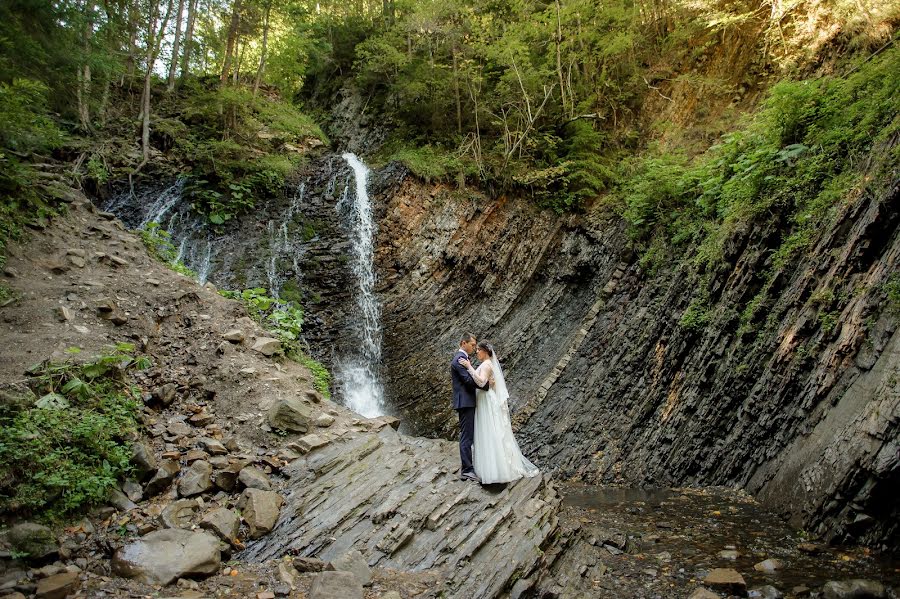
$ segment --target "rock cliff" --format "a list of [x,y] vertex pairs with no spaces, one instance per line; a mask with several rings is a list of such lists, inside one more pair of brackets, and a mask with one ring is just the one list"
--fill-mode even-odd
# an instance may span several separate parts
[[[846,199],[829,228],[821,230],[809,250],[777,271],[764,299],[763,316],[748,330],[739,329],[739,311],[758,295],[785,225],[762,220],[738,231],[726,242],[725,261],[713,272],[702,274],[690,259],[693,247],[651,275],[642,270],[617,219],[600,211],[580,218],[560,218],[509,198],[491,203],[477,195],[405,180],[398,190],[383,194],[379,260],[384,308],[388,395],[409,426],[422,433],[452,434],[455,424],[446,389],[447,362],[461,332],[470,330],[495,343],[507,371],[523,449],[541,465],[567,478],[642,485],[721,484],[746,488],[802,526],[833,540],[898,546],[898,507],[893,498],[900,481],[900,449],[897,432],[900,413],[900,339],[897,315],[886,299],[885,284],[898,267],[900,244],[897,182],[883,193]],[[700,295],[707,298],[706,327],[685,327],[681,316]]]

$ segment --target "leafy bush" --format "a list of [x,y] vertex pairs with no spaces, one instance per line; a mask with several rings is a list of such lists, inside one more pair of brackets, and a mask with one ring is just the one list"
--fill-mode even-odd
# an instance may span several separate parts
[[171,235],[158,223],[152,222],[146,224],[141,230],[137,231],[147,249],[149,254],[176,272],[192,278],[197,278],[197,274],[186,266],[181,261],[177,260],[178,251],[171,242]]
[[428,144],[419,147],[408,145],[395,146],[387,157],[387,161],[396,160],[403,164],[418,177],[428,182],[437,181],[447,182],[457,180],[462,176],[463,180],[476,174],[475,165],[466,157],[460,157],[456,153],[441,146]]
[[296,350],[288,353],[288,357],[300,363],[310,370],[314,378],[314,386],[326,399],[330,399],[330,391],[331,375],[325,366],[301,351]]
[[31,369],[29,385],[40,397],[23,397],[19,401],[0,404],[0,509],[5,512],[36,513],[47,519],[57,519],[104,500],[116,483],[130,468],[130,438],[137,430],[138,390],[129,386],[127,377],[131,371],[150,367],[149,359],[134,356],[134,346],[119,343],[111,352],[86,363],[43,363]]

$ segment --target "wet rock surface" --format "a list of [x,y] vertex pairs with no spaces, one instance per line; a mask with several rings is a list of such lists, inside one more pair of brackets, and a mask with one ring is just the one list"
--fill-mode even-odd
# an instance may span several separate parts
[[[608,597],[649,598],[688,597],[698,599],[730,597],[773,598],[827,597],[856,588],[880,588],[885,597],[900,590],[900,562],[859,548],[820,547],[816,553],[807,552],[804,536],[786,525],[746,493],[723,488],[646,490],[596,487],[572,484],[561,487],[564,498],[560,515],[561,535],[535,585],[537,597],[558,587],[560,597]],[[770,561],[780,562],[778,569],[757,569],[754,565]],[[719,554],[729,546],[738,556]]]

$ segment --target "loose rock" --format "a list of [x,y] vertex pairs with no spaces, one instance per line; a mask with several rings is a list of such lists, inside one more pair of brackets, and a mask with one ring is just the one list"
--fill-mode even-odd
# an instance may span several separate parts
[[312,421],[312,410],[308,405],[301,401],[294,398],[285,398],[277,401],[268,411],[268,423],[274,429],[295,432],[307,433]]
[[353,550],[330,562],[330,568],[337,571],[345,571],[353,573],[359,583],[363,586],[367,586],[371,584],[373,575],[371,569],[359,551]]
[[825,584],[823,588],[823,593],[824,599],[881,599],[887,597],[886,590],[883,584],[874,581],[861,579],[855,579],[844,581],[831,581]]
[[35,595],[36,599],[63,599],[70,594],[74,593],[76,589],[80,586],[79,573],[77,572],[66,572],[58,574],[42,579],[38,583]]
[[196,500],[192,499],[181,499],[172,502],[164,508],[159,517],[160,521],[165,528],[184,529],[191,529],[191,520],[199,508]]
[[264,490],[271,490],[272,486],[267,476],[261,471],[254,467],[245,467],[240,471],[238,479],[243,486],[247,488],[252,488]]
[[281,342],[277,339],[266,337],[259,337],[252,347],[253,350],[258,352],[265,356],[269,357],[280,351],[281,351]]
[[234,541],[237,537],[240,525],[240,520],[237,514],[233,510],[225,508],[218,508],[204,516],[200,523],[200,527],[212,531],[220,538],[225,541],[230,543]]
[[363,599],[363,587],[357,580],[354,574],[348,572],[332,571],[330,572],[323,572],[314,576],[309,595],[310,599]]
[[189,497],[200,494],[209,490],[213,487],[212,477],[212,467],[207,461],[199,460],[192,464],[179,481],[178,488],[179,494],[183,497]]
[[247,488],[243,493],[237,506],[242,510],[243,516],[250,530],[250,537],[254,539],[260,538],[271,531],[277,522],[281,507],[284,501],[280,495],[274,492],[251,488]]
[[704,584],[715,589],[742,595],[746,593],[746,583],[740,573],[733,569],[727,568],[717,568],[710,571],[706,578],[703,581]]
[[176,461],[169,459],[165,459],[160,462],[159,467],[156,473],[148,483],[146,489],[149,495],[154,495],[164,490],[170,486],[180,471],[180,465]]
[[112,565],[114,572],[123,577],[134,578],[150,584],[167,585],[182,577],[208,576],[217,572],[221,564],[219,541],[212,535],[206,532],[193,532],[176,529],[167,529],[150,533],[139,540],[119,549],[113,556]]

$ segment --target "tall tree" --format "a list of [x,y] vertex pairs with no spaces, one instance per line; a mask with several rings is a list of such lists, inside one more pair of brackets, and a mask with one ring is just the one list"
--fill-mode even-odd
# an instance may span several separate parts
[[240,13],[242,0],[234,0],[231,18],[227,37],[224,62],[220,79],[222,83],[226,82],[230,73],[234,54],[236,49],[235,47],[239,31],[240,17]]
[[199,0],[189,0],[188,9],[187,26],[184,43],[183,54],[180,77],[183,79],[188,75],[190,67],[190,62],[192,50],[197,5]]
[[167,91],[172,92],[175,88],[177,64],[178,64],[183,16],[184,4],[184,0],[178,0],[178,6],[175,26],[175,30],[171,56],[169,67]]
[[86,2],[82,5],[83,11],[82,35],[83,53],[83,59],[77,70],[77,106],[80,128],[84,131],[90,131],[91,127],[90,120],[91,68],[90,62],[91,58],[91,40],[93,32],[93,14],[94,7],[92,2]]
[[156,1],[151,1],[148,23],[146,61],[146,70],[141,105],[141,121],[142,161],[134,172],[140,170],[149,160],[149,138],[150,128],[151,86],[153,70],[160,48],[166,27],[170,18],[174,0],[167,0],[166,11],[161,23],[157,29],[157,23],[159,19],[159,7]]
[[262,79],[265,69],[267,56],[270,15],[272,4],[272,0],[267,0],[265,4],[265,10],[262,43],[260,59],[253,87],[253,94],[256,95]]

